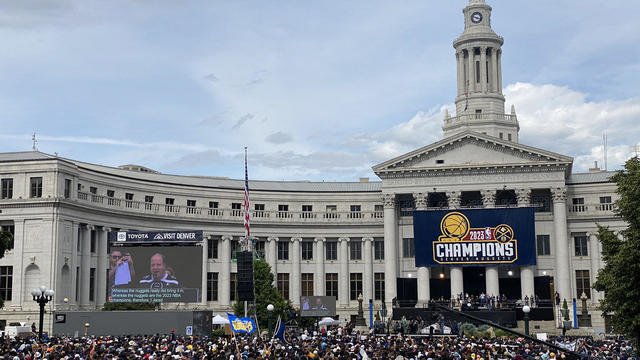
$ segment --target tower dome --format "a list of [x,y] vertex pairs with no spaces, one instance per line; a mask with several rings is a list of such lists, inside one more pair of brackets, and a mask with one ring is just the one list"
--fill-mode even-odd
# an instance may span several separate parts
[[502,71],[501,66],[503,38],[496,34],[491,27],[491,14],[492,8],[482,0],[470,0],[468,5],[463,9],[465,24],[464,31],[453,43],[456,53],[457,77],[456,116],[450,116],[444,120],[443,131],[445,138],[467,130],[479,132],[511,141],[518,142],[519,125],[515,114],[505,114],[505,101],[502,91]]

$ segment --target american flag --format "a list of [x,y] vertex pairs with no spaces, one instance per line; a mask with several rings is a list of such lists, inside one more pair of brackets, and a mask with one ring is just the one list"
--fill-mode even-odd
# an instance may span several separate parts
[[249,192],[248,181],[247,158],[247,147],[245,147],[245,180],[244,203],[244,217],[245,237],[247,240],[250,236],[250,213]]

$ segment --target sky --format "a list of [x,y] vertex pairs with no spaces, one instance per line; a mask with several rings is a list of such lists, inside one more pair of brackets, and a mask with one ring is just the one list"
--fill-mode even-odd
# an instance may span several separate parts
[[[271,180],[356,181],[362,176],[377,180],[370,167],[441,139],[445,108],[453,114],[456,91],[455,54],[452,43],[464,29],[462,10],[468,0],[398,0],[250,1],[0,0],[0,152],[29,151],[35,131],[38,151],[109,167],[136,163],[164,173],[244,178],[243,147],[248,146],[250,179]],[[640,2],[623,0],[487,0],[493,8],[492,28],[505,39],[502,59],[503,85],[508,109],[514,104],[520,121],[520,143],[574,157],[573,172],[585,172],[597,161],[603,167],[603,133],[608,137],[607,169],[619,169],[640,141]]]

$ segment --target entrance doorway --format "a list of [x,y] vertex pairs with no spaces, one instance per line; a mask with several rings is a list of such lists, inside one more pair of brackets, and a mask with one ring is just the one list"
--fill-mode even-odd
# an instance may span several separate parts
[[397,278],[397,303],[399,307],[414,307],[417,303],[417,278]]
[[[510,276],[508,277],[504,277],[499,279],[499,286],[500,292],[506,296],[508,300],[514,300],[523,298],[525,296],[521,296],[521,286],[519,277],[514,277]],[[531,294],[526,295],[530,296]]]
[[449,301],[451,298],[451,282],[450,278],[431,278],[430,281],[430,295],[431,299]]
[[482,293],[485,293],[486,291],[485,268],[473,266],[474,267],[463,267],[463,281],[465,295],[466,294],[478,296]]

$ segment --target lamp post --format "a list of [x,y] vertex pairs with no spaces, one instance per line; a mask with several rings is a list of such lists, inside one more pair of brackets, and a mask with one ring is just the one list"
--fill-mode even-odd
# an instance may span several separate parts
[[45,288],[47,287],[43,285],[38,289],[33,289],[31,292],[34,301],[36,301],[39,305],[39,327],[38,338],[42,339],[43,326],[45,307],[46,304],[53,299],[54,290]]
[[273,304],[269,304],[267,305],[268,317],[268,333],[270,339],[272,336],[272,314],[274,310],[274,306]]
[[531,309],[530,308],[528,305],[524,305],[526,306],[523,306],[522,310],[524,314],[525,332],[526,335],[529,335],[529,313]]
[[357,299],[359,304],[357,318],[356,316],[355,322],[355,326],[366,326],[366,322],[364,318],[364,314],[362,305],[364,300],[362,295],[360,292]]

